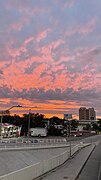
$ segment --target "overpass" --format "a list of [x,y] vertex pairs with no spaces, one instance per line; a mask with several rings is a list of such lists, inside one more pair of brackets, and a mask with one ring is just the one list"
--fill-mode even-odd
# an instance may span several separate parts
[[[60,144],[57,146],[62,148],[56,148],[56,147],[51,145],[51,146],[48,145],[45,149],[44,145],[43,148],[38,146],[39,147],[26,147],[28,148],[21,147],[24,149],[18,149],[18,146],[15,150],[12,148],[8,149],[6,146],[6,148],[2,148],[0,152],[0,179],[3,180],[7,180],[11,179],[15,180],[17,179],[31,180],[53,169],[62,164],[68,159],[70,158],[70,155],[72,155],[80,149],[80,148],[88,144],[86,144],[80,143],[76,145],[74,143],[71,147],[71,154],[70,151],[70,146],[66,145],[66,143],[63,145]],[[87,158],[94,147],[94,146],[90,145],[89,148],[86,159]]]

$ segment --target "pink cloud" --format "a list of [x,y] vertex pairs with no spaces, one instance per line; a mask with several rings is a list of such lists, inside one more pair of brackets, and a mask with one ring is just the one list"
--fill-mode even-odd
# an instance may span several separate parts
[[34,37],[30,36],[32,37],[28,37],[24,42],[24,45],[26,45],[30,43],[30,42],[34,40]]
[[87,34],[91,32],[92,32],[96,25],[97,20],[96,19],[92,19],[92,20],[88,22],[88,23],[81,27],[80,28],[78,31],[80,34]]
[[[75,2],[75,0],[65,1],[61,1],[59,2],[58,0],[54,0],[55,3],[59,5],[60,3],[60,5],[64,10],[64,8],[68,8],[72,6],[73,6],[73,5]],[[76,0],[76,1],[77,1],[78,0]]]
[[43,39],[47,37],[48,33],[51,32],[51,28],[50,30],[49,28],[39,33],[36,37],[36,41],[39,42]]
[[8,52],[11,57],[12,55],[12,58],[16,58],[16,57],[21,55],[22,53],[26,53],[27,51],[27,49],[26,48],[22,46],[23,47],[17,48],[8,48]]
[[30,20],[27,18],[23,17],[19,22],[15,22],[10,25],[9,30],[9,31],[13,30],[20,31],[24,26],[28,24]]
[[47,6],[48,7],[44,7],[44,6],[40,8],[41,7],[35,6],[33,6],[31,2],[29,0],[19,1],[17,0],[13,1],[15,0],[10,0],[8,3],[8,0],[5,4],[6,9],[11,10],[9,9],[14,9],[14,8],[18,11],[25,14],[25,16],[28,15],[26,16],[32,17],[34,13],[35,14],[39,14],[38,15],[42,13],[43,14],[45,12],[49,12],[50,10],[51,9]]
[[64,43],[64,41],[60,39],[57,40],[52,42],[46,46],[41,47],[40,50],[40,51],[42,55],[42,59],[43,57],[44,61],[49,63],[50,61],[50,63],[53,62],[54,62],[53,55],[55,54],[52,54],[52,50],[56,49],[58,47]]
[[73,6],[75,2],[74,0],[70,0],[72,1],[68,1],[64,3],[64,8],[68,8]]
[[96,27],[97,19],[95,18],[96,19],[91,19],[90,21],[83,25],[79,25],[72,28],[73,29],[66,30],[68,31],[64,33],[64,36],[67,37],[73,36],[74,34],[78,33],[82,35],[85,35],[91,33],[94,29]]
[[[92,71],[94,71],[97,67],[91,66],[89,69],[89,66],[86,66],[86,63],[83,65],[85,57],[81,56],[79,58],[77,57],[78,62],[81,63],[81,71],[83,71],[83,73],[77,73],[79,72],[73,74],[73,72],[71,73],[65,66],[65,64],[62,64],[63,61],[67,62],[72,57],[62,57],[60,61],[55,62],[55,61],[52,57],[51,49],[54,48],[58,47],[62,42],[60,39],[59,41],[55,41],[50,44],[46,47],[45,45],[43,49],[41,49],[43,53],[44,54],[40,57],[36,56],[32,56],[29,62],[29,58],[23,61],[19,61],[18,63],[14,62],[8,67],[7,66],[5,70],[4,68],[4,81],[9,87],[13,87],[16,89],[29,88],[33,87],[32,88],[36,87],[38,88],[42,87],[46,89],[51,89],[60,88],[63,90],[67,89],[68,87],[73,89],[76,90],[80,88],[90,89],[97,86],[97,88],[100,81],[100,77],[98,73],[93,84],[91,83],[92,77]],[[24,74],[24,69],[32,66],[33,62],[37,62],[36,61],[43,63],[39,65],[38,66],[38,67],[34,69],[32,73],[30,74]],[[23,47],[23,46],[16,50],[10,51],[9,52],[13,58],[20,55],[20,53],[26,51]],[[43,77],[40,78],[41,73],[45,73],[43,72],[47,72],[47,76]],[[85,53],[89,54],[89,50],[85,49],[84,55]],[[32,38],[29,38],[29,39],[25,44],[29,43]],[[73,67],[75,72],[75,64],[73,64],[72,69]],[[51,65],[49,70],[47,71],[47,70],[50,64]],[[54,74],[54,81],[53,79],[52,74]],[[62,62],[60,66],[59,62]],[[92,49],[91,52],[95,49]],[[60,74],[58,73],[56,72],[60,72]],[[3,62],[2,67],[4,64]]]
[[[4,83],[9,87],[14,87],[15,89],[22,90],[20,89],[25,88],[27,89],[33,87],[33,88],[36,87],[43,87],[46,82],[44,84],[40,78],[40,74],[45,70],[47,65],[43,64],[39,66],[30,74],[26,74],[25,76],[24,71],[24,70],[27,66],[28,69],[29,61],[30,60],[25,60],[24,62],[22,61],[18,63],[14,63],[14,62],[8,67],[5,69],[4,70]],[[32,62],[31,60],[30,64],[30,66]]]

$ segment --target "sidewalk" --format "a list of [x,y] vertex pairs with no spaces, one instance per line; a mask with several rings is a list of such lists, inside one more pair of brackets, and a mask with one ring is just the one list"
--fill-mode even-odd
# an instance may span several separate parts
[[95,147],[95,145],[91,145],[89,146],[88,146],[80,150],[78,151],[80,152],[78,152],[66,162],[61,166],[50,172],[46,174],[41,177],[37,178],[37,180],[66,180],[64,179],[71,180],[76,180],[76,179],[78,175],[82,169],[87,160]]

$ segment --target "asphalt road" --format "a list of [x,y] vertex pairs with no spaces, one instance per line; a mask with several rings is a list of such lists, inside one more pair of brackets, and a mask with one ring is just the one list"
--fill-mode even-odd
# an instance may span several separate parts
[[[85,166],[82,171],[77,180],[101,180],[99,171],[101,163],[101,135],[95,135],[97,136],[92,136],[85,139],[79,139],[78,137],[77,141],[72,141],[72,143],[77,143],[81,141],[82,142],[88,143],[92,143],[96,144],[96,147],[92,153],[90,157],[85,165]],[[65,166],[59,166],[61,167],[57,168],[57,170],[54,170],[45,175],[45,177],[43,176],[44,177],[38,179],[42,180],[41,179],[43,180],[48,179],[46,180],[52,179],[51,177],[53,177],[54,180],[55,180],[56,180],[56,176],[55,179],[54,178],[54,173],[57,174],[64,172],[64,170]],[[64,174],[64,179],[67,179],[68,175],[66,177]],[[68,160],[67,162],[67,167],[68,165]]]
[[77,179],[78,180],[100,180],[100,175],[99,171],[101,163],[101,141],[96,147],[92,153],[90,157],[84,167],[82,171],[81,172],[81,173]]
[[[57,149],[50,149],[38,150],[30,151],[32,150],[22,151],[1,151],[0,154],[0,175],[5,175],[3,174],[8,173],[25,167],[29,165],[33,164],[42,160],[48,157],[48,158],[52,158],[51,157],[65,151],[67,148],[61,148]],[[99,169],[101,157],[100,156],[101,143],[96,147],[96,151],[93,157],[91,164],[92,166],[94,165],[93,169],[95,169],[97,175],[95,176],[98,176]],[[97,142],[101,141],[101,135],[97,135],[99,136],[95,136],[89,137],[85,139],[81,139],[77,138],[76,140],[78,141],[72,141],[72,144],[75,144],[79,142],[93,142],[97,143]],[[92,169],[90,170],[91,167],[88,167],[91,175],[92,171]],[[15,146],[12,142],[11,145],[11,146]],[[85,180],[89,180],[87,176]],[[56,144],[54,141],[54,138],[53,141]],[[93,180],[92,177],[91,179]],[[72,138],[71,140],[73,140]],[[19,145],[21,145],[20,143]],[[78,180],[80,180],[79,178]],[[9,143],[8,144],[9,146]],[[86,170],[85,171],[86,173]]]

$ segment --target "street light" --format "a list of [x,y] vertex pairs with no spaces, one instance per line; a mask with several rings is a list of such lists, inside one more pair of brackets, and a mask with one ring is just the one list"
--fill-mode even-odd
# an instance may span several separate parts
[[39,108],[36,106],[31,106],[33,107],[27,106],[23,106],[25,105],[21,106],[21,107],[26,108],[28,109],[29,107],[29,109],[28,122],[28,130],[27,134],[29,138],[30,134],[30,125],[31,121],[30,123],[31,117],[31,112],[32,108]]
[[[71,136],[71,122],[70,122],[72,119],[72,114],[64,114],[64,119],[67,120],[67,124],[69,122],[68,126],[69,125],[68,127],[67,125],[68,135],[69,136]],[[71,156],[71,137],[69,143],[70,141],[70,158]]]
[[[30,130],[31,118],[31,109],[29,109],[28,120],[28,130],[27,135],[29,138],[30,134]],[[33,107],[36,108],[38,107]],[[27,106],[26,108],[28,108]]]
[[31,109],[29,109],[29,113],[28,126],[28,138],[30,135],[30,121],[31,113]]
[[0,124],[1,122],[0,129],[0,134],[2,140],[2,128],[3,116],[5,114],[10,114],[10,111],[8,111],[16,107],[23,107],[20,105],[16,105],[15,107],[15,105],[11,107],[6,110],[0,111],[1,116],[1,120]]

